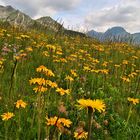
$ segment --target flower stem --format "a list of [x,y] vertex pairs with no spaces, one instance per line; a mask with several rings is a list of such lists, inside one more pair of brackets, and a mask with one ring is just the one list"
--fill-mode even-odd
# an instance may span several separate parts
[[11,103],[12,99],[11,94],[14,83],[16,73],[17,65],[17,61],[18,63],[17,59],[14,64],[14,66],[12,72],[10,83],[9,93],[8,94],[10,95],[8,95]]
[[40,140],[41,136],[41,93],[38,93],[38,140]]
[[126,123],[124,128],[126,129],[127,126],[132,113],[132,106],[131,104],[129,111]]
[[90,107],[88,107],[88,139],[86,140],[91,140],[91,133],[92,125],[92,121],[93,109]]
[[5,140],[8,140],[8,125],[6,121],[5,124]]

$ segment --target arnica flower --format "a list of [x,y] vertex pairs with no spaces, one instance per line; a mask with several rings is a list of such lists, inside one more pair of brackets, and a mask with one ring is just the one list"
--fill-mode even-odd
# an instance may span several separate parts
[[66,76],[65,80],[66,80],[71,82],[75,80],[70,76],[68,76],[70,75]]
[[16,104],[16,108],[21,108],[19,107],[24,108],[27,106],[27,103],[22,100],[18,100],[15,104]]
[[85,71],[89,71],[87,72],[91,71],[91,68],[87,66],[84,66],[83,70]]
[[137,59],[139,58],[136,56],[132,56],[132,58]]
[[67,60],[64,58],[60,58],[60,62],[65,63],[67,63]]
[[104,61],[106,62],[103,62],[102,66],[107,67],[108,63],[109,62]]
[[43,65],[42,65],[37,68],[36,69],[37,72],[46,72],[48,69]]
[[102,112],[104,112],[106,107],[103,101],[98,99],[94,100],[88,99],[80,99],[77,101],[79,104],[80,105],[76,105],[81,109],[86,108],[91,108],[94,110],[92,111],[98,110],[100,112],[104,111]]
[[57,88],[58,87],[57,83],[53,82],[49,80],[46,80],[46,85],[50,86],[52,88]]
[[25,39],[29,39],[31,37],[27,35],[21,35],[21,38]]
[[126,77],[121,77],[121,78],[123,81],[124,82],[130,83],[132,81],[128,78]]
[[57,51],[56,54],[58,55],[62,55],[63,54],[62,51]]
[[88,132],[83,131],[81,132],[77,133],[79,132],[74,132],[74,138],[79,139],[87,139]]
[[95,73],[99,73],[100,71],[101,70],[96,70],[92,69],[91,72]]
[[41,86],[42,85],[46,85],[46,80],[43,78],[32,78],[30,81],[29,79],[30,85],[35,84],[37,84]]
[[3,113],[1,116],[3,121],[6,121],[10,119],[14,116],[14,114],[10,112],[6,112],[8,113]]
[[109,72],[109,70],[107,69],[102,69],[104,70],[99,70],[99,72],[101,72],[103,74],[108,74]]
[[119,68],[121,66],[117,64],[113,65],[117,68]]
[[128,97],[127,100],[133,104],[135,105],[139,103],[139,99],[135,98],[132,98]]
[[56,91],[57,92],[61,95],[63,96],[63,95],[71,93],[70,92],[70,90],[69,89],[65,90],[62,88],[57,88]]
[[48,51],[43,51],[43,53],[42,54],[47,57],[49,56],[49,55]]
[[129,62],[127,60],[123,60],[122,64],[127,65]]
[[46,76],[53,77],[55,76],[53,72],[49,69],[48,69],[43,65],[39,66],[36,70],[38,72],[43,72]]
[[59,118],[55,116],[56,117],[52,117],[50,118],[46,117],[47,123],[47,125],[51,126],[55,126],[59,128],[60,129],[65,126],[69,128],[72,123],[69,119],[61,118]]
[[133,78],[138,75],[137,74],[136,72],[132,72],[132,73],[128,75],[128,77]]
[[76,70],[71,70],[72,71],[70,71],[71,73],[74,77],[78,77],[77,76]]
[[34,50],[30,47],[26,48],[26,49],[28,52],[32,52]]
[[45,92],[49,89],[48,88],[41,86],[39,86],[32,89],[36,92],[34,93],[41,92]]

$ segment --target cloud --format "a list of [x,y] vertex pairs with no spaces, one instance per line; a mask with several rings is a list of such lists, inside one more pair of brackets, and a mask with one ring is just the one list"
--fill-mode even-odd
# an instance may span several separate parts
[[4,2],[1,0],[0,1],[0,5],[4,5]]
[[108,28],[114,26],[121,26],[125,27],[128,31],[134,32],[139,30],[140,32],[140,26],[137,25],[140,23],[139,12],[140,14],[140,7],[138,6],[138,2],[140,5],[140,1],[136,0],[121,0],[121,1],[118,5],[102,9],[97,11],[93,11],[89,12],[85,18],[85,24],[86,24],[91,28],[98,30],[104,31]]
[[58,18],[62,18],[64,22],[65,27],[69,26],[69,25],[76,30],[83,29],[87,30],[87,28],[90,29],[94,29],[100,31],[104,31],[109,28],[113,26],[121,26],[132,32],[139,31],[140,31],[140,25],[139,27],[140,20],[139,16],[140,10],[140,0],[98,0],[100,1],[92,0],[41,0],[0,0],[0,4],[5,5],[10,5],[17,9],[19,9],[33,18],[38,18],[42,16],[50,16],[56,19]]
[[32,0],[34,1],[30,0],[11,0],[13,1],[9,0],[0,0],[7,5],[11,5],[15,8],[17,8],[28,14],[32,17],[44,16],[49,15],[53,15],[59,12],[64,11],[69,11],[74,9],[78,5],[81,0]]

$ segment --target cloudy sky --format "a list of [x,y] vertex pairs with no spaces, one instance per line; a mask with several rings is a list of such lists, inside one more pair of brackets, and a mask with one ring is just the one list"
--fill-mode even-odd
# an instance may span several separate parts
[[43,16],[50,16],[56,20],[60,22],[64,21],[64,26],[69,28],[71,29],[83,31],[94,29],[94,30],[103,32],[109,28],[113,27],[114,26],[120,26],[124,27],[127,31],[132,32],[140,32],[140,19],[139,15],[140,11],[140,0],[0,0],[0,5],[10,5],[17,9],[18,9],[24,12],[30,16],[35,19],[40,17]]

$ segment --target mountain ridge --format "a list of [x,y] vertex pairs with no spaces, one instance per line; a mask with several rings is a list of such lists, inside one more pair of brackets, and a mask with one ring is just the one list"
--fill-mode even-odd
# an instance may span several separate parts
[[87,36],[83,33],[75,31],[69,30],[63,27],[63,24],[60,23],[53,19],[49,16],[39,17],[41,18],[36,19],[32,19],[31,17],[24,13],[19,10],[16,9],[9,5],[8,6],[4,6],[0,5],[0,20],[6,22],[10,23],[12,25],[16,25],[21,26],[26,29],[30,28],[33,29],[31,28],[35,29],[34,28],[39,30],[43,30],[45,32],[51,33],[55,33],[57,36],[59,32],[61,35],[61,33],[72,36],[82,36],[86,37]]
[[136,45],[140,44],[140,33],[138,32],[139,33],[134,33],[132,34],[126,31],[123,27],[119,26],[115,26],[115,27],[110,28],[104,32],[98,32],[94,30],[89,31],[85,34],[87,34],[87,36],[97,39],[102,42],[106,41],[119,42],[124,42],[131,43]]
[[63,33],[67,35],[73,36],[77,36],[91,37],[96,39],[102,42],[108,41],[117,42],[123,42],[132,43],[136,45],[139,45],[140,43],[140,33],[134,33],[132,34],[126,31],[123,27],[119,26],[117,26],[110,28],[105,32],[98,32],[94,30],[92,30],[86,33],[79,32],[77,31],[69,30],[65,28],[64,28],[63,24],[59,23],[55,20],[48,16],[41,17],[37,19],[32,19],[31,17],[17,9],[16,9],[9,5],[8,6],[4,6],[0,5],[0,19],[1,21],[5,21],[11,24],[12,25],[16,25],[21,26],[28,29],[29,28],[37,29],[50,32],[52,33],[53,32],[56,34],[58,34],[58,32]]

